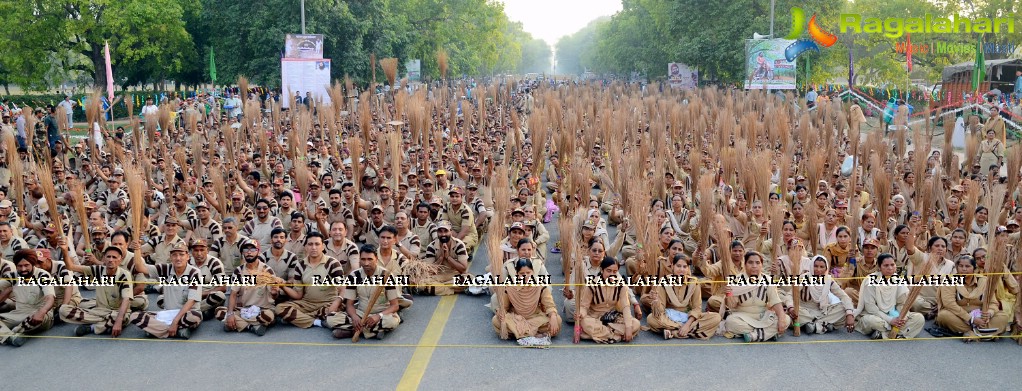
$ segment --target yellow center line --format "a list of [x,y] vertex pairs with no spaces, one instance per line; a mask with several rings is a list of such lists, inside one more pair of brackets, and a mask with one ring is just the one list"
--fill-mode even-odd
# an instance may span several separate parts
[[458,295],[449,295],[441,298],[428,324],[398,385],[396,390],[417,390],[431,358],[439,342],[446,324],[453,310]]

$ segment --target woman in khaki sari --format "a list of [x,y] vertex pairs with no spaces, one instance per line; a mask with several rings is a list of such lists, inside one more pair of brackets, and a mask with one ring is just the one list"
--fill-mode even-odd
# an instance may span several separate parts
[[996,296],[991,303],[991,308],[998,310],[983,312],[982,307],[987,289],[987,284],[992,281],[985,276],[976,275],[976,260],[970,256],[963,256],[958,261],[956,265],[957,274],[965,276],[965,284],[960,286],[941,286],[938,291],[939,307],[935,323],[946,332],[967,337],[963,342],[974,342],[976,338],[991,337],[1004,333],[1011,319],[1011,313],[999,310],[1000,304]]
[[[550,344],[550,338],[558,334],[562,325],[549,286],[509,286],[504,289],[504,294],[500,296],[500,306],[503,310],[492,318],[492,323],[495,330],[501,338],[516,338],[519,344],[525,346],[546,346]],[[531,260],[523,258],[516,261],[514,268],[518,277],[527,278],[534,274],[533,265]]]
[[[581,329],[580,339],[590,339],[598,343],[615,343],[621,341],[630,342],[638,333],[641,329],[639,320],[634,318],[632,312],[632,306],[628,287],[621,285],[608,285],[583,286],[579,297],[580,303],[578,316]],[[619,267],[614,258],[605,257],[600,264],[600,274],[604,281],[620,278],[618,272]]]
[[823,285],[812,285],[802,286],[800,292],[801,304],[799,308],[797,323],[801,323],[805,332],[810,334],[814,333],[821,334],[832,331],[837,327],[844,326],[849,333],[854,330],[854,318],[853,313],[855,308],[851,300],[829,273],[829,267],[826,257],[817,256],[813,259],[812,272],[806,274],[825,278]]
[[718,312],[702,312],[702,294],[697,280],[691,277],[688,257],[682,253],[675,253],[672,258],[672,274],[685,282],[685,285],[667,286],[658,286],[641,298],[642,303],[652,309],[646,320],[651,332],[662,333],[665,339],[678,338],[691,338],[708,339],[713,336],[721,320]]
[[[772,339],[778,339],[791,323],[790,317],[783,311],[781,299],[775,286],[769,285],[758,285],[732,286],[725,287],[725,304],[730,313],[724,321],[725,335],[730,338],[739,334],[748,342],[760,342]],[[743,277],[748,280],[752,277],[762,279],[771,277],[762,273],[763,257],[759,252],[749,251],[744,256],[744,265],[745,271]]]

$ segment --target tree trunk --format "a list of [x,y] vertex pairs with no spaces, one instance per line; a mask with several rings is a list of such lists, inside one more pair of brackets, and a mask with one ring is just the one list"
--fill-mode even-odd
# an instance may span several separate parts
[[92,75],[94,82],[94,89],[106,89],[106,83],[105,60],[102,46],[97,43],[92,43],[92,48],[89,56],[93,65],[93,70]]

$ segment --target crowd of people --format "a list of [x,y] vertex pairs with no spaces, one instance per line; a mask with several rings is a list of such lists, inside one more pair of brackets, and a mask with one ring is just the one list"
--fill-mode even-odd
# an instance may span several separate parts
[[[862,110],[822,100],[798,112],[775,95],[708,89],[651,93],[631,85],[592,86],[507,81],[401,88],[356,97],[350,86],[334,86],[332,107],[298,95],[290,110],[241,83],[227,99],[204,96],[151,100],[121,128],[106,124],[102,106],[87,108],[89,137],[69,138],[65,107],[44,108],[4,128],[0,183],[0,342],[16,346],[60,322],[75,324],[74,335],[119,334],[133,326],[156,338],[189,338],[198,326],[263,335],[273,327],[326,328],[337,338],[381,338],[396,330],[417,295],[490,294],[494,333],[525,346],[547,346],[566,324],[574,324],[573,341],[629,342],[645,329],[666,339],[726,337],[755,341],[777,340],[788,333],[857,332],[871,338],[914,338],[926,329],[933,336],[963,336],[967,342],[1018,333],[1018,278],[1020,149],[999,143],[1005,128],[996,117],[984,124],[969,118],[970,139],[964,152],[931,147],[931,128],[862,134]],[[935,275],[963,275],[963,284],[939,286],[883,285],[870,280]],[[548,282],[479,286],[454,283],[469,272],[480,261],[492,279]],[[734,278],[814,277],[819,284],[728,284]],[[610,284],[623,277],[667,278],[671,284]],[[908,119],[903,109],[894,123]]]

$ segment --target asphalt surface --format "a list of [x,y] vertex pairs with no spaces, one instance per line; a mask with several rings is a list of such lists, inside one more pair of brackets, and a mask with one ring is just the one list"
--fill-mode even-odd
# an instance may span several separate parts
[[[314,390],[343,387],[376,390],[401,388],[470,390],[491,389],[758,389],[1012,389],[1022,382],[1019,366],[1022,348],[1009,339],[965,345],[957,340],[936,340],[921,332],[923,340],[871,341],[861,335],[841,332],[799,337],[788,335],[778,343],[747,344],[717,336],[707,341],[667,340],[645,331],[630,344],[598,345],[591,342],[571,343],[571,328],[565,324],[550,350],[519,348],[514,341],[500,341],[489,323],[493,313],[486,307],[488,297],[458,296],[430,358],[427,347],[419,347],[420,359],[413,363],[413,355],[442,298],[417,296],[413,307],[403,312],[404,323],[383,340],[337,341],[326,328],[299,329],[292,326],[275,326],[262,338],[250,333],[225,333],[219,321],[204,322],[189,341],[144,339],[141,330],[130,325],[119,340],[104,336],[73,337],[72,325],[59,325],[17,349],[0,345],[0,383],[7,389],[151,390],[206,389],[281,389]],[[547,265],[556,282],[562,282],[559,255],[551,255]],[[488,258],[482,248],[471,266],[471,273],[482,273]],[[558,240],[556,220],[546,226],[551,232],[551,244]],[[554,299],[560,304],[562,297],[555,289]],[[424,372],[414,369],[424,364]]]

